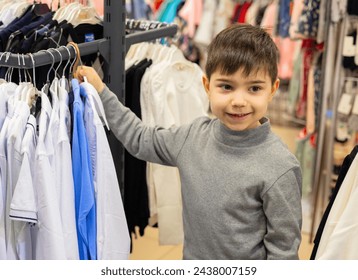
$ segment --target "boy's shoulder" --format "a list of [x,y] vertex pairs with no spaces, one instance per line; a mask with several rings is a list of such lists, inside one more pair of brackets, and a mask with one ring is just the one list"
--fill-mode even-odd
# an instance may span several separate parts
[[279,136],[272,132],[271,131],[271,135],[274,140],[270,146],[271,147],[266,147],[268,148],[266,152],[266,158],[274,165],[279,169],[286,170],[297,168],[300,168],[300,164],[296,157],[295,156],[290,150],[287,145],[283,142]]

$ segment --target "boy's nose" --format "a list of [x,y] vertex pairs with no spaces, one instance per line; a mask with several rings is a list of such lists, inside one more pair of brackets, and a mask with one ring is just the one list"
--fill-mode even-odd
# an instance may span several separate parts
[[237,107],[241,107],[246,106],[247,103],[245,98],[245,94],[241,92],[236,92],[238,93],[234,93],[233,96],[231,103],[232,106]]

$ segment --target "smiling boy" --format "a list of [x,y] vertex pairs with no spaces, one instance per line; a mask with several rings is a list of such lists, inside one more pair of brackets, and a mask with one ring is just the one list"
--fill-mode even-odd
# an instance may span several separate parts
[[100,94],[110,128],[129,152],[140,159],[161,164],[178,167],[182,186],[184,237],[183,259],[298,259],[298,250],[301,239],[301,170],[298,162],[283,143],[271,130],[269,121],[265,116],[269,104],[279,85],[277,74],[278,51],[270,36],[263,29],[249,25],[233,25],[218,34],[209,47],[206,74],[203,78],[203,83],[209,99],[212,113],[217,117],[213,119],[205,117],[199,118],[189,125],[167,129],[147,127],[127,108],[120,103],[115,94],[109,91],[92,68],[82,67],[78,69],[77,76],[82,80],[84,75]]

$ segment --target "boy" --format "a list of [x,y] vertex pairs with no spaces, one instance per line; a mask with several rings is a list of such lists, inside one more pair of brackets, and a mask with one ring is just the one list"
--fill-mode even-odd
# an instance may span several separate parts
[[277,74],[278,51],[270,36],[261,28],[248,25],[234,25],[220,32],[209,47],[206,74],[203,78],[203,83],[209,99],[212,113],[217,117],[213,119],[205,117],[199,118],[189,125],[169,129],[147,127],[128,109],[121,104],[115,95],[102,82],[92,67],[82,67],[77,70],[77,76],[81,81],[84,75],[100,94],[106,113],[106,117],[113,132],[131,154],[143,160],[171,166],[179,167],[182,189],[184,236],[183,259],[298,259],[298,249],[301,238],[301,174],[299,163],[277,136],[271,133],[269,120],[264,117],[267,107],[279,85]]

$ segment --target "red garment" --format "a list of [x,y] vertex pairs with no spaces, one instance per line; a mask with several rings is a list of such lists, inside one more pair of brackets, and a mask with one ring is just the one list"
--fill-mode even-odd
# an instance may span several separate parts
[[231,18],[231,23],[233,23],[237,22],[239,17],[241,6],[238,2],[238,5],[237,3],[234,9],[234,12]]
[[309,71],[312,65],[313,58],[315,49],[316,48],[316,44],[314,39],[303,39],[302,42],[303,60],[302,77],[301,75],[302,85],[300,95],[300,97],[297,105],[296,114],[298,118],[304,118],[306,114],[307,96],[308,79]]
[[245,2],[242,6],[240,10],[240,12],[238,22],[241,23],[245,23],[245,20],[246,14],[248,10],[252,3],[253,2]]
[[165,0],[154,0],[153,6],[154,12],[158,11],[161,5],[164,1]]

